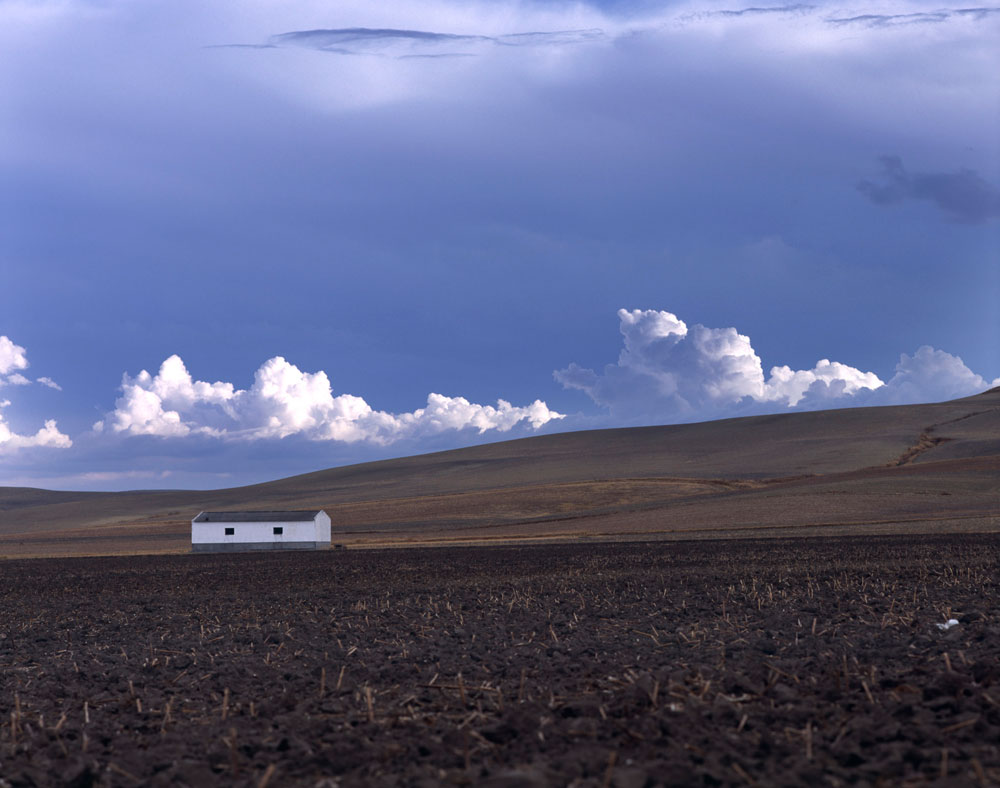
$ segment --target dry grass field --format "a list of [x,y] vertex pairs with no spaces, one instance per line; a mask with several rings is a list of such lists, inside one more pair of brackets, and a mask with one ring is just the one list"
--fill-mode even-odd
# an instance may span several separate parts
[[543,541],[718,538],[869,533],[987,532],[1000,530],[1000,388],[977,396],[938,404],[811,412],[737,419],[686,425],[564,433],[321,471],[248,487],[208,491],[147,491],[116,493],[76,493],[0,487],[0,555],[11,557],[187,552],[191,518],[204,509],[324,508],[332,517],[336,541],[351,546],[399,546]]

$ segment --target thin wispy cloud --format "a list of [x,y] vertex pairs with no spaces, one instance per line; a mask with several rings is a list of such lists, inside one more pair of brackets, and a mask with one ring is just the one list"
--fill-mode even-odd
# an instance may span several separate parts
[[1000,12],[1000,7],[953,8],[936,9],[932,11],[918,11],[902,13],[865,13],[846,16],[831,15],[824,6],[813,4],[789,4],[770,6],[754,6],[742,8],[702,11],[684,14],[683,19],[697,19],[784,16],[814,16],[824,24],[835,26],[847,26],[852,25],[875,28],[914,24],[940,23],[959,18],[981,20]]
[[840,26],[855,25],[867,27],[886,27],[904,25],[941,23],[958,18],[970,18],[974,20],[982,20],[992,15],[1000,13],[1000,7],[981,7],[979,8],[947,9],[896,14],[863,14],[847,17],[827,17],[828,23]]
[[315,49],[344,48],[353,45],[376,48],[402,41],[434,44],[445,43],[494,41],[491,37],[484,36],[441,33],[417,30],[358,28],[344,28],[340,29],[323,29],[288,32],[274,36],[271,40],[274,45],[293,44]]
[[257,50],[276,49],[279,47],[274,44],[246,44],[235,43],[231,44],[213,44],[205,45],[205,49],[240,49]]
[[549,46],[572,45],[605,40],[609,37],[606,32],[599,28],[552,31],[540,31],[508,34],[495,37],[494,42],[502,46],[518,47],[523,46]]
[[685,17],[689,19],[719,17],[724,18],[735,18],[748,16],[771,15],[804,14],[810,13],[816,10],[817,6],[810,4],[790,4],[785,5],[762,7],[748,7],[740,9],[726,9],[714,11],[707,11],[694,14],[690,14]]
[[603,30],[598,28],[571,30],[533,31],[494,35],[471,33],[452,33],[407,29],[355,27],[291,31],[274,35],[265,43],[213,45],[217,47],[261,49],[273,49],[295,47],[342,55],[372,55],[392,57],[399,59],[414,58],[465,57],[477,55],[491,48],[563,47],[604,40],[608,37]]

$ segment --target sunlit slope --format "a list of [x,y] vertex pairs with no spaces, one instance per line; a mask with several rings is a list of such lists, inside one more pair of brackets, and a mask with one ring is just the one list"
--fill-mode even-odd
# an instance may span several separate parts
[[307,495],[321,489],[325,495],[365,500],[589,480],[644,478],[723,479],[759,480],[808,474],[826,474],[891,463],[904,454],[929,426],[979,415],[971,431],[955,421],[956,434],[969,444],[970,455],[961,455],[961,445],[951,446],[953,456],[977,456],[988,442],[1000,443],[1000,422],[994,409],[1000,407],[1000,389],[974,397],[940,404],[835,410],[744,418],[683,425],[564,433],[490,444],[470,448],[327,470],[242,489],[264,495]]
[[73,493],[0,487],[0,554],[43,552],[62,540],[87,544],[86,551],[184,549],[190,518],[203,509],[326,508],[340,537],[348,543],[463,539],[713,533],[743,529],[832,528],[875,522],[906,529],[917,523],[989,529],[1000,506],[1000,388],[974,397],[938,404],[798,413],[672,426],[562,433],[322,471],[253,486],[213,491]]

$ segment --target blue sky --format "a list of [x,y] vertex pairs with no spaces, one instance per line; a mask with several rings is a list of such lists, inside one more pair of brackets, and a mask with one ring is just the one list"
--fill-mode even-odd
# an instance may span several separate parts
[[794,409],[940,400],[982,390],[1000,379],[1000,9],[903,0],[771,7],[734,3],[388,2],[22,2],[0,1],[0,407],[0,484],[85,489],[230,486],[334,465],[566,429],[686,421]]

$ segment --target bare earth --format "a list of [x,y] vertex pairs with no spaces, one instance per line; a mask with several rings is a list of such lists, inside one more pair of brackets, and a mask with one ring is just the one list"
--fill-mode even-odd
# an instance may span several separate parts
[[324,508],[333,520],[336,541],[351,547],[505,543],[527,541],[627,540],[878,534],[993,532],[1000,530],[1000,388],[977,396],[939,404],[839,410],[747,418],[688,425],[565,433],[323,471],[248,487],[209,491],[146,491],[119,493],[77,493],[0,487],[0,556],[21,557],[187,552],[191,518],[204,509]]
[[450,548],[8,560],[0,574],[0,784],[14,788],[232,785],[250,788],[430,788],[441,785],[492,788],[651,788],[745,786],[995,786],[1000,784],[1000,594],[997,535],[951,535]]
[[[418,788],[422,786],[653,788],[672,786],[996,786],[1000,781],[1000,389],[973,398],[934,405],[818,412],[667,427],[560,434],[326,471],[240,489],[90,494],[0,488],[0,575],[0,787],[198,785]],[[140,555],[189,551],[190,518],[204,508],[317,508],[330,512],[337,540],[353,548],[388,546],[396,549],[209,555]]]

